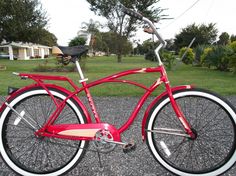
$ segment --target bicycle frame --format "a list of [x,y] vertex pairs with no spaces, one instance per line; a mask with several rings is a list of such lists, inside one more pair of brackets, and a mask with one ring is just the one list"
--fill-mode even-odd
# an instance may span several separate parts
[[[167,95],[170,99],[171,104],[176,115],[179,119],[182,124],[185,131],[188,136],[193,139],[196,137],[192,131],[190,126],[174,99],[172,92],[178,90],[187,89],[192,87],[190,86],[180,86],[173,88],[171,88],[163,63],[161,61],[159,54],[159,50],[166,45],[166,43],[159,34],[156,29],[153,23],[149,19],[142,17],[143,21],[149,24],[149,26],[153,29],[154,33],[161,42],[155,51],[159,64],[160,65],[156,67],[135,69],[121,72],[98,80],[87,84],[86,82],[87,80],[84,76],[78,61],[76,61],[76,66],[79,73],[81,79],[80,82],[82,84],[82,88],[79,88],[73,81],[66,77],[62,76],[51,76],[32,74],[23,74],[25,73],[16,74],[23,78],[28,78],[34,80],[37,84],[34,86],[41,86],[49,95],[51,97],[57,108],[56,109],[49,118],[49,119],[43,127],[34,133],[38,136],[56,137],[59,138],[75,140],[91,140],[95,139],[96,133],[101,130],[108,130],[112,135],[115,142],[121,142],[120,135],[122,133],[129,128],[130,125],[132,124],[144,103],[151,93],[160,85],[164,83],[167,92],[165,92],[155,99],[151,106],[155,104],[162,96]],[[136,106],[127,121],[118,129],[111,125],[106,123],[102,123],[99,115],[97,111],[92,97],[90,93],[89,88],[108,82],[114,82],[125,83],[133,85],[141,88],[145,90],[145,92],[138,102]],[[86,95],[93,114],[95,122],[93,122],[88,112],[85,107],[80,100],[77,100],[78,103],[82,108],[87,119],[87,124],[69,124],[53,125],[55,121],[59,115],[62,111],[67,101],[71,98],[73,98],[82,91],[84,91]],[[44,80],[49,80],[66,81],[73,87],[74,91],[72,92],[68,91],[63,88],[57,87],[60,91],[65,92],[68,96],[60,103],[57,102],[55,98],[50,91],[48,85],[44,83]],[[128,80],[117,79],[125,76],[133,74],[148,73],[154,73],[152,72],[160,73],[160,77],[149,87],[147,87],[139,83]],[[145,138],[145,126],[147,119],[148,110],[151,110],[150,105],[143,118],[142,127],[142,134],[144,140]],[[16,96],[18,91],[13,95]],[[4,106],[8,106],[5,103]]]
[[[101,130],[108,130],[112,134],[114,142],[121,142],[120,135],[122,133],[128,129],[135,119],[141,108],[147,99],[153,91],[163,83],[165,84],[166,91],[158,97],[154,101],[151,105],[165,95],[168,94],[172,105],[177,117],[179,118],[186,132],[190,137],[194,137],[190,126],[186,120],[182,113],[178,107],[173,97],[172,92],[178,90],[192,88],[189,85],[185,86],[180,86],[173,88],[171,88],[164,66],[160,64],[160,66],[148,68],[143,68],[124,71],[95,81],[87,84],[85,79],[80,80],[82,87],[80,88],[70,79],[66,77],[62,76],[52,76],[33,74],[28,74],[24,73],[16,74],[25,79],[27,78],[33,80],[37,83],[32,86],[41,86],[50,96],[55,104],[57,108],[56,109],[49,118],[46,124],[42,128],[34,133],[38,136],[43,136],[74,140],[94,140],[97,132]],[[112,82],[117,83],[124,83],[133,85],[141,88],[145,90],[145,92],[138,102],[128,120],[118,129],[111,125],[107,123],[102,123],[90,93],[89,88],[102,84]],[[88,124],[65,124],[55,125],[53,124],[63,109],[67,100],[74,97],[78,94],[83,91],[85,92],[90,106],[92,110],[95,122],[91,117],[82,103],[80,103],[85,114],[87,119]],[[72,86],[74,90],[73,92],[67,91],[68,96],[61,102],[57,102],[55,98],[50,91],[48,85],[43,81],[46,80],[66,81]],[[119,78],[129,75],[134,74],[151,73],[155,73],[160,73],[160,77],[149,87],[146,86],[139,83],[128,80],[120,79]],[[142,134],[144,140],[145,138],[145,126],[147,118],[147,113],[146,111],[142,124]],[[61,89],[62,92],[65,92],[65,89]],[[16,92],[13,94],[17,94],[20,90]],[[12,97],[10,95],[9,99]]]

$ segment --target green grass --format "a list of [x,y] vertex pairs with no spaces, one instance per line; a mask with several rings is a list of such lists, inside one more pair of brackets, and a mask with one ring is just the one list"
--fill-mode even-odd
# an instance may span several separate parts
[[[168,71],[168,75],[172,86],[190,84],[196,85],[198,87],[209,89],[223,95],[236,95],[236,76],[229,72],[221,72],[214,70],[210,70],[206,68],[203,68],[188,66],[182,64],[178,64],[172,71]],[[117,63],[115,57],[99,57],[95,58],[88,58],[85,69],[85,76],[89,78],[89,82],[115,73],[129,69],[147,67],[152,67],[157,64],[153,62],[145,61],[143,57],[124,57],[122,63]],[[4,65],[8,68],[4,71],[0,71],[0,95],[6,95],[8,86],[19,87],[25,86],[33,82],[29,80],[23,80],[19,79],[19,77],[12,75],[12,72],[31,72],[32,74],[34,68],[36,68],[39,64],[43,64],[45,62],[42,60],[14,61],[0,59],[0,65]],[[138,96],[145,92],[141,89],[127,84],[111,83],[100,85],[91,89],[92,94],[96,96]],[[153,73],[149,74],[141,74],[129,76],[124,79],[131,79],[146,85],[146,86],[150,86],[152,83],[159,75],[158,73]],[[79,84],[78,82],[79,78],[77,73],[68,73],[62,72],[44,73],[39,73],[41,74],[58,75],[68,76],[74,81]],[[54,59],[48,59],[48,65],[52,66],[56,66]],[[162,86],[153,94],[156,95],[160,93],[160,92],[164,90]],[[67,87],[65,88],[71,89],[69,85],[57,82],[61,85]]]

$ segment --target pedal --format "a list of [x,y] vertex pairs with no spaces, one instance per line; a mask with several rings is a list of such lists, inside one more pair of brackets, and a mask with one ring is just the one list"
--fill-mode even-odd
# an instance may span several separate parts
[[133,151],[136,149],[136,144],[133,142],[129,142],[131,143],[128,143],[124,145],[123,146],[123,152],[126,153]]

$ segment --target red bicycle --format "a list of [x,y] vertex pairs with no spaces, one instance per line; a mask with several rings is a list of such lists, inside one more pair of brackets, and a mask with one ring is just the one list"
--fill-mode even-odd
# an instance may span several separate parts
[[[159,62],[159,66],[151,68],[145,68],[129,70],[100,79],[91,83],[87,83],[79,64],[78,60],[74,60],[81,78],[80,82],[83,87],[79,87],[68,78],[63,76],[50,76],[34,74],[19,73],[15,73],[23,79],[33,79],[36,83],[22,88],[12,92],[0,109],[0,142],[1,156],[6,163],[12,170],[21,175],[34,176],[45,175],[43,176],[61,175],[67,172],[75,166],[82,158],[88,147],[89,140],[93,142],[97,152],[109,152],[113,150],[116,145],[121,145],[126,152],[133,149],[135,147],[134,143],[129,143],[121,140],[121,135],[133,122],[145,101],[148,97],[159,85],[164,84],[166,90],[154,99],[145,112],[142,124],[142,135],[143,141],[146,141],[149,148],[155,159],[164,167],[175,174],[180,175],[196,175],[213,176],[221,174],[228,170],[235,163],[236,157],[236,116],[234,107],[227,101],[223,98],[215,94],[205,90],[196,88],[190,85],[171,87],[164,67],[158,53],[161,48],[167,44],[158,33],[153,23],[148,19],[137,13],[126,8],[122,8],[124,12],[145,22],[148,24],[161,43],[155,51]],[[120,128],[116,128],[114,124],[102,122],[96,108],[89,90],[90,87],[109,82],[116,82],[129,84],[140,87],[146,91],[138,102],[129,119]],[[152,73],[154,72],[161,75],[149,88],[134,81],[119,79],[124,76],[134,74]],[[83,47],[77,48],[66,48],[58,47],[56,51],[63,55],[68,55],[75,59],[87,50]],[[75,91],[70,91],[55,84],[45,83],[45,80],[67,81]],[[92,113],[88,111],[82,102],[77,96],[83,90],[86,94]],[[94,120],[90,115],[94,115]]]

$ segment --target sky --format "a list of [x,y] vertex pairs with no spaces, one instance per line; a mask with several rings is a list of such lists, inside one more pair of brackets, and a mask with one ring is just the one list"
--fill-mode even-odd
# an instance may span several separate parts
[[[231,35],[232,34],[236,35],[236,24],[235,20],[236,14],[236,0],[160,0],[156,5],[159,7],[167,9],[163,13],[174,19],[168,20],[163,20],[155,25],[159,28],[159,32],[164,39],[168,39],[172,38],[188,25],[195,23],[198,24],[203,24],[216,23],[216,27],[219,31],[218,35],[222,32],[227,32]],[[48,30],[54,34],[55,34],[58,39],[58,44],[66,46],[72,38],[73,39],[77,34],[77,33],[81,28],[81,23],[87,22],[91,19],[98,21],[102,24],[106,24],[106,19],[102,17],[97,16],[89,9],[90,5],[88,4],[86,0],[41,0],[42,6],[46,10],[49,21],[48,26]],[[138,40],[141,42],[151,37],[150,35],[142,32],[142,29],[140,29],[133,40]],[[183,14],[186,10],[190,8],[196,1],[197,3],[189,10]]]

